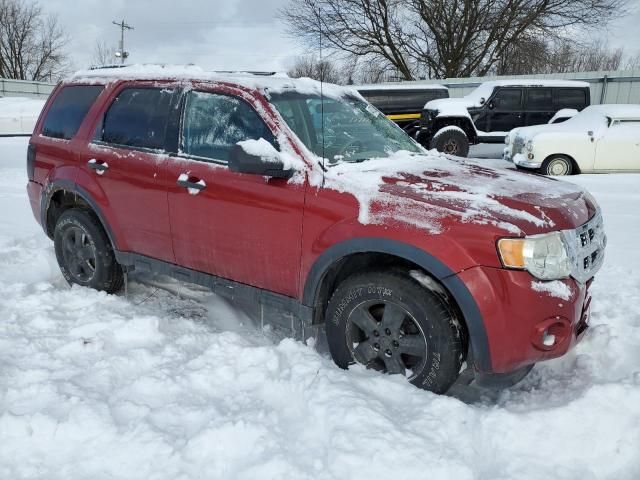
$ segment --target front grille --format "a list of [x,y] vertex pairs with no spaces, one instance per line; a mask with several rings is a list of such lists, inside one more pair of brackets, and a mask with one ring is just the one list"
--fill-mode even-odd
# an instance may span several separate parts
[[525,142],[524,138],[516,135],[513,142],[512,153],[514,155],[518,153],[521,153],[524,148],[525,144]]
[[563,232],[569,248],[569,252],[572,264],[572,276],[577,280],[583,283],[587,281],[594,276],[601,267],[604,259],[604,254],[606,243],[606,235],[604,231],[603,220],[599,210],[593,218],[583,225],[573,230],[567,230]]

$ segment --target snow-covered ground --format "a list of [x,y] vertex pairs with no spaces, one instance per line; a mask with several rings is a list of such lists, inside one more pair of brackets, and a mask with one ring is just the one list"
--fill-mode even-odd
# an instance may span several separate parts
[[640,175],[579,176],[569,179],[589,188],[602,205],[609,237],[606,263],[594,284],[592,327],[579,347],[564,358],[538,365],[524,382],[493,399],[472,404],[418,390],[399,379],[355,368],[346,373],[306,344],[289,340],[277,341],[271,333],[258,330],[240,312],[203,290],[172,283],[174,293],[139,283],[132,283],[128,298],[67,286],[58,272],[51,244],[33,218],[25,193],[26,174],[24,166],[26,139],[0,139],[0,478],[85,479],[219,479],[580,479],[640,479],[640,181]]
[[0,135],[30,134],[33,130],[41,110],[45,103],[45,99],[40,99],[17,97],[2,97],[0,100]]

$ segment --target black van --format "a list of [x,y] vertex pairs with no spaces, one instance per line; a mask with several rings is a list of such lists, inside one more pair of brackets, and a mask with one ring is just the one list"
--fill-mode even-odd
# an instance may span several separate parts
[[588,83],[577,81],[527,79],[483,82],[473,91],[464,97],[431,101],[426,104],[422,113],[420,130],[416,138],[423,146],[458,156],[467,156],[470,145],[481,143],[502,143],[507,133],[514,128],[547,123],[560,109],[574,109],[579,111],[590,105],[590,91]]
[[362,85],[355,87],[363,97],[413,137],[418,133],[420,126],[420,120],[423,108],[428,101],[449,98],[448,88],[438,84],[394,83],[385,84]]

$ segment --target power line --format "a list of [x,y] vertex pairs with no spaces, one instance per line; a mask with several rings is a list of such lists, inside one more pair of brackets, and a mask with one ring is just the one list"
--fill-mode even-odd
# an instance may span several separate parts
[[129,25],[125,23],[124,19],[120,22],[112,21],[113,24],[117,26],[121,29],[121,35],[119,45],[119,49],[116,53],[116,57],[120,57],[121,63],[124,64],[125,59],[130,55],[124,48],[124,33],[125,29],[128,30],[134,30],[134,27]]

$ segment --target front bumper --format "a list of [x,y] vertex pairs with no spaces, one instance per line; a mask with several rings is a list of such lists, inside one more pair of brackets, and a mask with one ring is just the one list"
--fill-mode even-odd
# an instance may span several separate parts
[[[458,276],[468,289],[480,312],[487,338],[488,352],[482,352],[489,357],[490,369],[483,372],[476,362],[476,368],[483,373],[509,373],[530,364],[564,355],[569,350],[579,341],[587,328],[589,317],[590,296],[588,290],[591,280],[583,284],[571,278],[553,281],[563,283],[571,293],[567,300],[539,288],[534,291],[534,284],[547,283],[538,281],[527,272],[479,266],[461,272]],[[548,341],[552,336],[556,340],[552,343]]]

